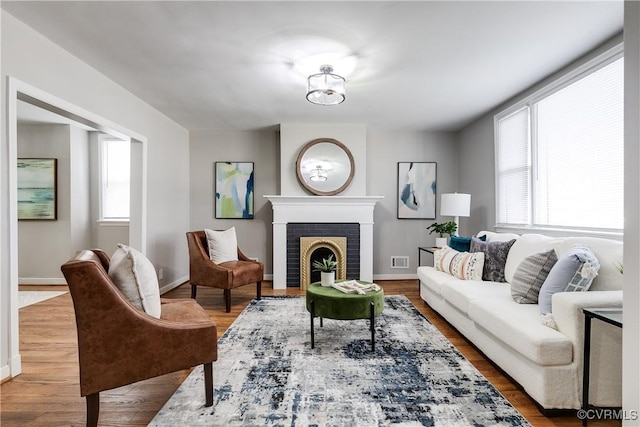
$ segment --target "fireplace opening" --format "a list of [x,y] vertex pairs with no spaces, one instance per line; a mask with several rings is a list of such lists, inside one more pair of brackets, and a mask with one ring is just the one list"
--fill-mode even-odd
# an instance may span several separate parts
[[337,262],[336,279],[346,279],[347,253],[347,239],[344,237],[300,237],[300,289],[306,290],[309,284],[315,282],[320,281],[320,272],[313,272],[313,261],[320,260],[333,254],[333,259]]
[[333,255],[333,260],[337,260],[336,255],[332,250],[327,247],[321,247],[316,249],[311,253],[310,258],[310,263],[311,269],[309,282],[312,283],[317,282],[321,280],[321,271],[314,271],[313,265],[315,261],[320,261]]

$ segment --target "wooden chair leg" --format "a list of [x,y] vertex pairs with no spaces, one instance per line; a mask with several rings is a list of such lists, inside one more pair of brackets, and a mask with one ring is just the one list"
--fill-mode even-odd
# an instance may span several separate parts
[[225,289],[224,292],[225,304],[226,308],[226,312],[229,313],[231,310],[231,296],[230,289]]
[[257,288],[257,300],[261,300],[261,281],[258,281],[256,286]]
[[99,393],[95,393],[86,396],[86,406],[87,410],[86,427],[95,427],[98,425],[99,411]]
[[212,362],[203,364],[204,369],[205,389],[205,394],[206,402],[204,406],[209,407],[213,405],[213,395],[214,391],[213,387],[212,366]]
[[191,288],[191,297],[192,299],[196,299],[197,287],[197,285],[193,285],[192,283]]

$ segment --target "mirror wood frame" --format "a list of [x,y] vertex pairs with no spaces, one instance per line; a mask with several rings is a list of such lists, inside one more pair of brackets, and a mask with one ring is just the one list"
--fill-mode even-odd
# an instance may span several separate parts
[[[355,164],[352,153],[350,151],[344,144],[337,140],[332,138],[318,138],[307,143],[301,150],[297,158],[296,165],[296,174],[301,185],[309,192],[315,195],[324,196],[329,196],[336,195],[344,191],[352,182],[355,170]],[[319,190],[313,187],[311,183],[306,180],[302,172],[302,162],[305,154],[313,147],[321,143],[331,143],[342,149],[349,159],[349,174],[345,181],[341,186],[334,190],[326,191]]]

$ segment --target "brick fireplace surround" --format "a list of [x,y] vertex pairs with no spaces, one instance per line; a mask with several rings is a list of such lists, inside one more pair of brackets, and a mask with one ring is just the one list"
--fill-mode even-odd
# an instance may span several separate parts
[[287,285],[287,223],[357,223],[360,227],[360,280],[373,281],[373,229],[374,219],[373,212],[375,204],[384,197],[380,196],[285,196],[269,195],[264,197],[271,202],[273,210],[273,289],[285,289]]

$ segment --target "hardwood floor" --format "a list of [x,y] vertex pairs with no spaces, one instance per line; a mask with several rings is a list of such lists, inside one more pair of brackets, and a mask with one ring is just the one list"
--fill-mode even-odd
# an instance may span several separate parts
[[[74,312],[70,295],[66,294],[31,306],[20,309],[20,343],[23,373],[15,378],[2,384],[0,392],[0,423],[3,427],[12,426],[79,426],[85,424],[85,400],[79,396],[77,346]],[[420,299],[416,280],[399,281],[377,281],[384,287],[386,295],[404,294],[458,349],[527,419],[533,426],[548,427],[580,426],[582,422],[572,415],[548,418],[542,416],[532,401],[516,384],[503,374],[453,328]],[[119,426],[145,426],[175,391],[190,372],[186,370],[101,393],[100,425]],[[217,323],[220,337],[255,295],[255,286],[246,286],[232,292],[232,313],[225,313],[222,291],[199,287],[197,300]],[[302,295],[299,289],[273,290],[269,281],[263,284],[263,295]],[[190,298],[190,286],[185,284],[162,296],[166,298]],[[620,422],[589,421],[589,426],[620,426]],[[52,286],[45,289],[61,290],[66,287]],[[30,286],[29,290],[37,289]]]

